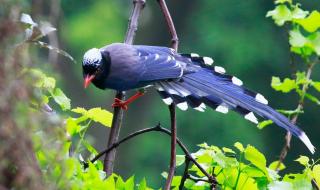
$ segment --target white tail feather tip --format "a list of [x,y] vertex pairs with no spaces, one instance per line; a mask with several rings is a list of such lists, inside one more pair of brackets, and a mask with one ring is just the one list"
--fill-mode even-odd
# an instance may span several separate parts
[[244,118],[256,124],[258,124],[258,120],[253,113],[254,112],[249,112],[251,113],[246,114]]
[[165,104],[170,105],[174,102],[173,101],[172,98],[168,97],[169,98],[162,99]]
[[226,106],[220,105],[215,109],[217,111],[225,114],[228,113],[228,108]]
[[183,111],[186,111],[188,109],[188,105],[187,102],[184,102],[177,104],[177,107]]
[[195,53],[191,53],[190,56],[193,57],[199,57],[199,54]]
[[243,82],[238,78],[234,76],[232,78],[232,83],[236,85],[241,86],[243,85]]
[[222,67],[220,66],[215,66],[214,68],[215,72],[222,74],[225,74],[226,70]]
[[312,154],[316,153],[315,152],[315,148],[312,144],[308,137],[307,136],[303,131],[299,136],[300,140],[304,143]]
[[257,101],[263,104],[267,105],[268,104],[268,100],[262,95],[259,93],[258,94],[257,93],[255,97],[256,101]]
[[203,57],[203,60],[206,65],[211,65],[215,62],[214,61],[212,58],[208,57]]

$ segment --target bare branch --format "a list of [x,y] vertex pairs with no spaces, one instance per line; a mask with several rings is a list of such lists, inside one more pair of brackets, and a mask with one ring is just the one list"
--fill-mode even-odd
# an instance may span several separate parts
[[[169,107],[171,126],[171,134],[172,132],[171,139],[171,148],[170,161],[170,165],[168,175],[165,186],[164,190],[170,190],[171,184],[175,173],[176,161],[176,143],[177,137],[176,118],[175,105],[173,102]],[[167,6],[165,0],[158,0],[159,5],[162,12],[164,16],[170,33],[172,38],[171,41],[171,46],[177,53],[178,47],[178,39],[174,24]]]
[[[133,5],[134,5],[132,13],[129,19],[128,28],[124,43],[131,44],[132,44],[134,39],[135,34],[137,30],[138,24],[138,20],[141,12],[145,4],[145,0],[133,0]],[[118,141],[118,139],[120,132],[123,116],[123,111],[120,107],[115,107],[114,110],[113,115],[113,119],[110,133],[109,134],[108,143],[107,147],[111,147],[114,143]],[[112,151],[107,154],[106,155],[104,161],[104,172],[105,170],[107,176],[109,176],[113,173],[114,163],[116,153],[116,149],[112,149]],[[121,100],[125,100],[125,92],[118,91],[115,97]]]
[[[292,136],[293,135],[289,132],[288,131],[285,137],[285,144],[283,147],[279,157],[279,161],[277,165],[276,170],[279,170],[281,163],[283,163],[284,159],[285,159],[290,148],[291,140]],[[297,112],[293,117],[291,120],[291,123],[296,124],[298,117],[300,113],[303,109],[304,99],[309,86],[309,83],[305,83],[302,88],[301,97],[298,104],[297,109],[296,107]],[[309,81],[311,78],[312,71],[315,64],[316,63],[310,63],[308,67],[306,76],[306,80]]]

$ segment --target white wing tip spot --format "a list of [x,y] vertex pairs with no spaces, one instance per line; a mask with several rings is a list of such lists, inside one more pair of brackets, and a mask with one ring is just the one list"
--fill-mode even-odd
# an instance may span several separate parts
[[215,66],[214,69],[214,71],[221,74],[225,74],[226,71],[223,67],[219,66]]
[[222,105],[219,105],[215,110],[218,112],[224,113],[225,114],[229,112],[227,111],[229,111],[227,107]]
[[299,137],[301,140],[307,147],[312,154],[316,153],[315,152],[315,148],[312,144],[307,136],[303,131],[299,136]]
[[165,104],[170,105],[173,103],[173,99],[171,97],[167,97],[169,98],[162,99]]
[[155,60],[158,60],[159,58],[159,54],[155,54]]
[[212,58],[208,57],[203,57],[203,60],[206,65],[211,65],[215,62],[214,61]]
[[186,111],[188,109],[188,105],[187,102],[184,102],[177,104],[177,107],[183,111]]
[[234,76],[232,78],[232,83],[236,85],[241,86],[243,85],[243,82],[238,78]]
[[253,112],[249,112],[251,113],[246,114],[244,118],[256,124],[258,124],[258,120],[255,116]]
[[259,93],[257,93],[255,97],[256,101],[260,102],[261,103],[267,105],[268,104],[268,100],[262,95]]

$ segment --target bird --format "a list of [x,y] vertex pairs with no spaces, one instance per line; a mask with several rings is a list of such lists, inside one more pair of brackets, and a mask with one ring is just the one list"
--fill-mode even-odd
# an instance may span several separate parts
[[[207,106],[218,112],[227,113],[232,110],[238,113],[251,122],[258,124],[258,119],[256,115],[268,120],[272,120],[272,122],[290,132],[301,140],[313,155],[315,148],[304,131],[294,124],[289,121],[289,119],[272,108],[268,104],[268,100],[261,94],[250,90],[244,87],[242,81],[237,77],[227,74],[223,67],[215,65],[214,61],[211,57],[201,56],[195,53],[186,54],[177,52],[171,48],[159,46],[137,45],[131,45],[123,43],[113,43],[100,48],[93,48],[85,52],[82,64],[85,89],[92,83],[99,89],[112,89],[118,91],[126,91],[136,89],[140,89],[151,86],[157,90],[164,103],[168,105],[174,104],[180,109],[184,111],[190,107],[203,113]],[[124,101],[116,98],[112,106],[124,109],[128,109],[128,105],[136,99],[145,93],[139,90],[135,95]]]

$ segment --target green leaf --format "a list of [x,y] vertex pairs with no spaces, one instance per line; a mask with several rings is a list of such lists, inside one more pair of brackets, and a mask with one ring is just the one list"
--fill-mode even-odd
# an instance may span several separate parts
[[262,129],[269,125],[270,125],[274,122],[271,120],[265,120],[261,122],[258,122],[260,123],[256,126],[260,129]]
[[185,162],[185,155],[176,155],[176,167],[180,166],[181,165]]
[[[280,171],[286,168],[284,164],[282,163],[280,163],[280,166],[279,163],[279,161],[275,161],[271,163],[268,168],[272,169],[273,170],[279,170]],[[278,168],[278,164],[279,166]]]
[[271,182],[268,186],[268,189],[271,190],[293,190],[293,187],[291,183],[287,182],[273,181],[275,182]]
[[121,177],[119,176],[118,175],[117,180],[115,185],[117,190],[125,190],[125,183]]
[[310,49],[312,49],[319,57],[320,55],[320,32],[315,32],[317,33],[314,33],[309,36],[308,37],[308,38],[310,42]]
[[245,150],[244,153],[245,158],[254,165],[258,168],[260,169],[267,174],[266,163],[266,159],[264,155],[254,147],[250,145],[248,145]]
[[299,5],[300,4],[296,4],[293,11],[292,12],[292,18],[295,19],[302,19],[306,17],[309,13],[309,11],[305,11],[300,8]]
[[320,186],[320,165],[318,164],[316,165],[314,165],[312,171],[313,178],[314,178],[319,188]]
[[125,190],[134,190],[135,185],[134,182],[134,176],[130,177],[125,183]]
[[307,166],[309,162],[309,158],[307,156],[303,156],[301,155],[298,159],[294,160],[300,163],[301,165],[306,166]]
[[75,135],[75,134],[79,133],[79,132],[81,128],[77,123],[74,118],[68,118],[66,121],[66,127],[67,133],[71,136]]
[[244,147],[243,146],[240,142],[236,142],[234,145],[240,152],[244,152]]
[[70,104],[70,100],[63,92],[60,88],[56,88],[51,95],[52,95],[52,96],[56,103],[60,106],[62,110],[69,110],[71,106]]
[[113,115],[112,113],[100,108],[93,108],[87,111],[89,112],[87,113],[88,117],[95,121],[100,123],[107,127],[111,127],[112,119]]
[[147,190],[147,183],[145,178],[143,178],[139,184],[138,189],[139,190]]
[[311,84],[316,90],[320,92],[320,82],[312,82]]
[[94,120],[92,121],[98,122],[107,127],[110,127],[112,122],[112,117],[113,117],[112,113],[100,108],[100,107],[89,109],[91,110],[85,110],[87,109],[77,107],[77,108],[70,110],[76,113],[82,114],[84,116],[88,118]]
[[54,78],[50,77],[45,77],[43,80],[43,87],[49,90],[51,90],[55,88],[56,84],[56,80]]
[[308,93],[305,93],[305,97],[307,98],[318,105],[320,105],[320,100],[314,96]]
[[228,153],[235,154],[235,153],[232,149],[224,147],[221,149],[225,152],[223,153]]
[[308,43],[308,39],[304,36],[301,33],[298,29],[294,30],[291,30],[289,33],[289,42],[292,47],[296,47],[299,48],[303,47]]
[[287,3],[292,4],[292,0],[276,0],[275,3],[276,4],[282,4],[286,2],[289,2]]
[[284,25],[285,22],[290,21],[291,21],[292,17],[290,9],[286,6],[286,5],[282,4],[277,6],[276,7],[274,10],[270,11],[268,11],[266,17],[272,17],[272,18],[278,26],[280,26]]
[[311,32],[315,32],[320,26],[320,13],[317,11],[312,11],[312,12],[307,18],[301,19],[296,19],[293,21],[301,25],[306,31]]
[[285,93],[287,93],[296,88],[297,88],[297,86],[294,80],[287,78],[286,77],[282,83],[279,77],[272,77],[271,85],[273,89],[278,90],[276,91],[281,91]]

